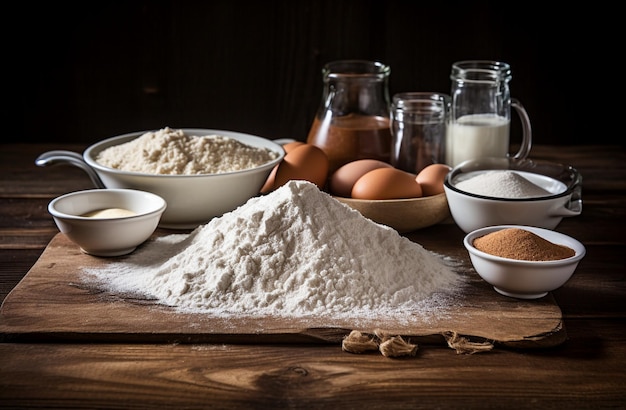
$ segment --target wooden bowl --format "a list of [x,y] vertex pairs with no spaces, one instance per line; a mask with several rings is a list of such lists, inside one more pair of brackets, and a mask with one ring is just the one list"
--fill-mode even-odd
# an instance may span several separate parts
[[418,198],[386,200],[370,200],[356,199],[341,197],[334,197],[339,201],[358,211],[364,216],[378,223],[392,227],[401,233],[409,232],[434,225],[444,220],[450,216],[447,200],[445,192],[437,195]]

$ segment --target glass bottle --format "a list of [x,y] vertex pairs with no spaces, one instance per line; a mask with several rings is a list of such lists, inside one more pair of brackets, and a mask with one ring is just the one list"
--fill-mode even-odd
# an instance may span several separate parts
[[329,176],[342,165],[357,159],[373,159],[390,162],[391,137],[389,125],[389,101],[388,82],[390,74],[390,67],[382,63],[362,60],[340,60],[328,63],[323,68],[323,91],[321,104],[317,112],[306,141],[321,148],[329,158]]

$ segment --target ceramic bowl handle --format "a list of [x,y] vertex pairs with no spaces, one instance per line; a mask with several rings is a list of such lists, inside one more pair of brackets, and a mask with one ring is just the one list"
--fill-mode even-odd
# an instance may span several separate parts
[[106,188],[103,182],[94,170],[86,163],[81,155],[75,152],[62,150],[52,150],[54,151],[49,151],[42,154],[35,160],[35,165],[43,167],[57,165],[72,165],[77,167],[86,172],[94,185],[98,188]]
[[574,189],[574,190],[569,198],[568,202],[554,212],[552,216],[558,216],[569,217],[581,215],[583,206],[582,201],[581,187],[579,186]]

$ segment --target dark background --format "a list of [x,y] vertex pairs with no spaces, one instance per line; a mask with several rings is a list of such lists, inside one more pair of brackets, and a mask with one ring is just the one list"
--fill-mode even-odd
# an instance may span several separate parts
[[[579,8],[568,2],[566,8],[531,5],[523,2],[326,0],[102,1],[79,2],[22,2],[6,9],[3,18],[5,98],[4,142],[74,142],[90,144],[113,135],[165,127],[229,129],[268,137],[304,140],[321,99],[321,68],[327,61],[356,58],[381,61],[391,66],[390,94],[403,91],[427,91],[450,92],[450,66],[455,60],[488,59],[509,62],[512,68],[511,94],[523,103],[532,119],[534,144],[577,144],[616,141],[611,111],[620,86],[621,27],[619,10],[593,3]],[[521,133],[513,113],[513,139]]]

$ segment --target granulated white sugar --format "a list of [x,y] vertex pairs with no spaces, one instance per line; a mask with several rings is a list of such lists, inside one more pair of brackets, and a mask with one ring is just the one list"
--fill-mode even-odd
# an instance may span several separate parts
[[535,184],[523,176],[516,172],[508,170],[493,170],[479,173],[455,184],[458,189],[474,194],[499,198],[526,198],[539,197],[551,195],[549,191]]
[[250,146],[236,139],[220,135],[195,136],[186,134],[183,130],[176,130],[167,127],[154,132],[147,132],[137,138],[125,143],[108,147],[98,154],[96,160],[99,164],[124,171],[153,174],[178,175],[215,174],[249,169],[265,164],[278,157],[278,153],[266,148]]
[[414,308],[434,293],[452,291],[459,282],[459,276],[446,265],[442,259],[388,227],[373,222],[306,181],[291,181],[268,195],[253,198],[237,209],[198,227],[189,234],[171,234],[146,243],[123,261],[109,263],[100,268],[87,270],[100,284],[112,292],[140,294],[181,311],[230,314],[289,316],[328,315],[355,315]]

